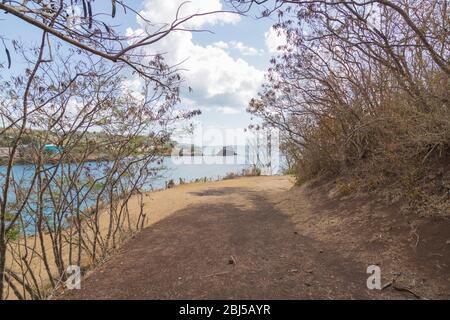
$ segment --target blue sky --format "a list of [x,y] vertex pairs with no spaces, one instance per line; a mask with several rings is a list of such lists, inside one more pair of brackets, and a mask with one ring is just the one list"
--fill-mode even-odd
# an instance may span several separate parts
[[[250,122],[250,115],[245,111],[249,99],[255,96],[263,80],[264,73],[268,67],[270,58],[275,52],[274,48],[282,42],[270,29],[275,22],[272,18],[255,19],[256,12],[252,12],[248,17],[229,14],[221,14],[196,18],[185,26],[196,29],[206,29],[212,32],[177,32],[155,45],[146,49],[152,52],[167,52],[166,58],[171,64],[186,60],[181,67],[186,70],[181,73],[186,80],[182,95],[182,105],[187,108],[200,108],[202,115],[194,119],[194,125],[219,129],[234,129],[247,127]],[[163,22],[170,22],[175,15],[175,9],[184,0],[143,0],[139,2],[132,0],[131,4],[152,21]],[[40,31],[33,27],[24,24],[14,17],[2,14],[0,18],[0,29],[7,39],[16,39],[26,43],[39,41]],[[228,9],[226,4],[220,0],[194,0],[184,5],[181,13],[186,15],[195,12],[206,12],[210,10]],[[147,26],[131,13],[125,14],[119,13],[113,22],[119,24],[124,33],[137,34]],[[99,9],[108,12],[109,1],[95,1],[94,11]],[[13,59],[13,70],[20,70],[20,62]],[[0,54],[0,61],[5,59],[4,54]],[[192,88],[193,92],[187,90],[188,86]]]

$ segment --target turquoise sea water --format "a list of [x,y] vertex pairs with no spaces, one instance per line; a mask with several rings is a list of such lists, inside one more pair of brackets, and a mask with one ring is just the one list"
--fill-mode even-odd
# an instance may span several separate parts
[[[181,179],[185,182],[190,182],[199,179],[217,180],[222,178],[229,173],[240,173],[249,166],[241,156],[237,156],[221,157],[217,156],[173,157],[164,157],[161,164],[151,163],[148,169],[154,169],[155,175],[146,179],[141,188],[142,191],[151,191],[165,188],[168,181],[173,180],[177,185]],[[14,186],[20,186],[20,188],[27,188],[30,184],[35,172],[34,165],[28,164],[18,164],[13,167],[13,173],[15,184],[11,184],[8,194],[8,204],[14,204],[18,195],[18,189]],[[82,168],[81,181],[88,176],[92,179],[101,179],[104,175],[110,165],[110,162],[87,162],[81,164]],[[95,190],[88,191],[87,187],[77,193],[71,191],[66,194],[67,201],[75,203],[81,201],[80,209],[84,209],[93,205],[96,200],[96,194]],[[27,226],[27,232],[33,233],[35,224],[33,210],[36,210],[36,200],[33,196],[28,199],[27,205],[22,216]],[[44,212],[54,220],[55,215],[62,217],[70,210],[70,204],[66,203],[63,209],[54,205],[49,197],[45,202]],[[54,170],[54,166],[50,164],[45,166],[47,170],[47,176],[54,172],[58,177],[63,174],[67,177],[69,172],[74,172],[80,164],[70,163],[66,163]],[[5,167],[0,166],[0,184],[3,188],[4,182],[4,173],[7,171]],[[56,185],[53,187],[58,190]],[[10,213],[14,213],[13,209]]]

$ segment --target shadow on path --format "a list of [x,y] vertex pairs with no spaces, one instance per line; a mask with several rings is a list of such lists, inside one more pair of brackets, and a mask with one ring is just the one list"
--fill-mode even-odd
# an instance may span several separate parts
[[278,212],[256,192],[238,188],[219,188],[197,193],[198,196],[228,196],[238,193],[248,201],[249,206],[226,202],[219,197],[215,203],[192,206],[182,210],[140,232],[136,237],[125,244],[121,251],[83,280],[81,290],[68,292],[63,299],[251,299],[366,298],[370,297],[366,287],[365,266],[355,264],[321,248],[321,244],[299,234],[295,229],[289,218]]

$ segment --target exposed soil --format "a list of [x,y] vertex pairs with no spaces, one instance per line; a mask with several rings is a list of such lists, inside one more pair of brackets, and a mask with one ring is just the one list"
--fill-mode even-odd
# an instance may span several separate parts
[[[82,290],[67,291],[61,298],[66,299],[406,299],[429,298],[450,299],[450,222],[445,219],[422,218],[417,219],[399,214],[394,206],[386,207],[375,199],[368,198],[346,199],[333,195],[333,184],[294,187],[291,177],[253,177],[180,187],[158,193],[157,197],[163,202],[165,192],[168,198],[190,199],[185,205],[157,220],[129,241],[107,262],[89,274],[82,282]],[[367,278],[366,267],[373,264],[380,265],[384,290],[369,290],[366,285]],[[156,212],[159,204],[153,203]],[[171,204],[163,203],[162,208]]]

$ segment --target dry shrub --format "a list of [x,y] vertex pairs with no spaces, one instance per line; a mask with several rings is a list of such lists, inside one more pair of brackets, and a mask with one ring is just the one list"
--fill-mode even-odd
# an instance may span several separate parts
[[[298,184],[322,175],[333,175],[342,194],[349,194],[358,190],[383,192],[391,201],[402,200],[408,210],[437,215],[450,215],[449,161],[450,157],[450,70],[448,64],[450,52],[448,21],[442,18],[448,15],[447,7],[438,1],[405,2],[394,9],[388,5],[327,3],[312,0],[310,5],[296,5],[284,14],[294,11],[296,15],[280,22],[274,27],[288,37],[288,43],[273,61],[258,99],[251,100],[249,111],[264,119],[266,125],[279,128],[283,135],[283,151],[289,159],[290,171],[295,173]],[[433,40],[424,40],[424,34]]]

